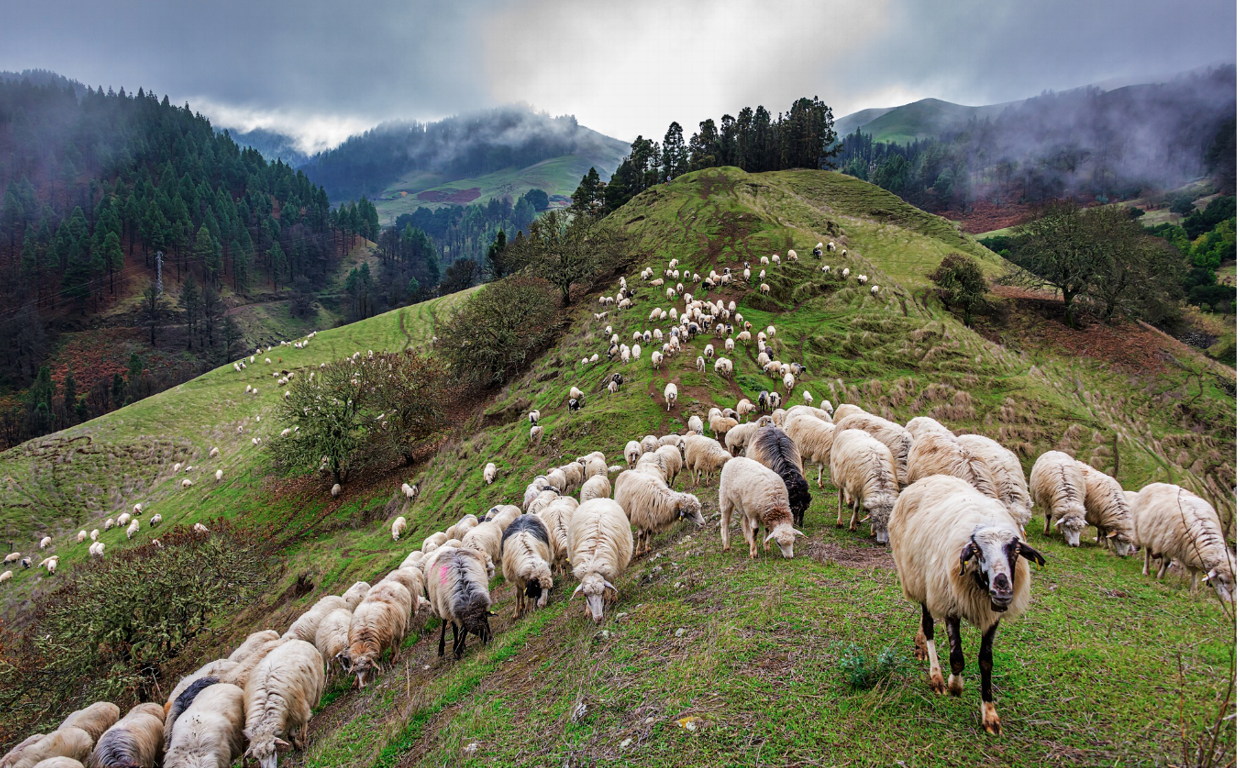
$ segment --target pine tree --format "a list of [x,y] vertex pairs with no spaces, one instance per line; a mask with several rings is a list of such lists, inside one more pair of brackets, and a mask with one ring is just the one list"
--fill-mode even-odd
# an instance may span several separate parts
[[187,349],[192,350],[196,327],[197,326],[201,300],[201,294],[192,274],[188,274],[184,281],[180,292],[179,303],[185,313],[185,321],[187,337]]

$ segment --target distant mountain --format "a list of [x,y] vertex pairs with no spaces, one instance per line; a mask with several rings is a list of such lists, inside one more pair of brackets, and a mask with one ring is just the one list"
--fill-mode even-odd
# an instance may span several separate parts
[[73,80],[49,70],[37,69],[28,69],[21,72],[5,71],[0,71],[0,81],[9,82],[20,82],[27,79],[32,85],[39,86],[55,85],[61,87],[70,87],[74,89],[76,95],[80,97],[86,93],[87,86],[79,81]]
[[842,137],[855,132],[857,128],[872,136],[874,141],[905,143],[920,139],[937,138],[943,131],[974,118],[981,119],[996,116],[1013,103],[970,107],[932,98],[928,98],[898,107],[866,109],[846,116],[837,121],[835,127],[838,134]]
[[[574,156],[595,167],[606,179],[629,149],[629,145],[580,125],[573,116],[552,117],[517,106],[504,107],[456,116],[432,123],[408,122],[388,123],[350,139],[335,149],[315,155],[302,167],[312,180],[326,188],[332,201],[355,199],[364,194],[377,199],[395,183],[407,194],[458,180],[484,176],[508,169],[524,169],[554,158]],[[409,186],[410,178],[425,176],[431,183]]]
[[230,130],[230,135],[239,145],[251,147],[259,152],[269,161],[282,160],[285,164],[297,167],[302,165],[309,160],[309,156],[297,148],[294,138],[278,132],[259,128],[249,131],[242,131]]

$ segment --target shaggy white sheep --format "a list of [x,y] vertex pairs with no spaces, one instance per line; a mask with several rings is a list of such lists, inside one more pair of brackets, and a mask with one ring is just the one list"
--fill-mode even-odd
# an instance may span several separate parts
[[1191,492],[1176,485],[1155,483],[1142,488],[1133,507],[1136,537],[1140,545],[1145,548],[1144,574],[1148,575],[1151,558],[1162,558],[1162,565],[1157,574],[1160,579],[1173,558],[1188,570],[1192,590],[1196,591],[1198,574],[1204,574],[1201,580],[1211,584],[1223,600],[1232,601],[1235,581],[1235,557],[1228,545],[1217,513],[1211,505]]
[[[938,475],[918,481],[901,493],[890,521],[892,553],[905,597],[921,606],[922,617],[915,641],[916,657],[930,660],[930,687],[937,693],[962,694],[964,661],[960,645],[959,623],[962,618],[982,631],[979,665],[981,672],[982,723],[988,733],[999,734],[1001,729],[991,690],[992,645],[999,620],[1018,618],[1030,604],[1030,574],[1027,559],[1043,564],[1043,557],[1023,541],[1022,534],[1001,502],[983,495],[960,478]],[[951,648],[951,677],[945,686],[934,642],[934,620],[945,620]]]
[[831,450],[830,467],[832,482],[838,486],[838,501],[837,527],[843,527],[842,510],[846,498],[854,507],[849,527],[854,532],[858,523],[858,509],[865,508],[878,544],[887,544],[889,518],[899,492],[895,462],[888,447],[865,431],[844,428],[836,424]]
[[587,614],[597,623],[602,622],[604,606],[608,601],[608,589],[612,600],[618,599],[618,590],[613,583],[627,568],[633,552],[633,537],[629,522],[622,507],[611,499],[595,499],[580,505],[574,512],[568,527],[568,549],[574,577],[580,582],[570,598],[582,593],[585,597]]
[[498,472],[496,465],[493,463],[487,463],[484,469],[483,474],[485,483],[488,485],[492,484],[496,479]]
[[405,516],[398,516],[393,522],[390,529],[393,541],[398,541],[405,531],[407,527],[407,522]]
[[1031,518],[1033,504],[1020,461],[1016,455],[992,439],[979,435],[965,434],[957,438],[960,444],[974,457],[978,459],[988,468],[993,479],[997,498],[1008,510],[1019,528],[1023,531]]
[[1060,451],[1048,451],[1038,458],[1030,474],[1030,490],[1033,501],[1045,510],[1044,534],[1049,535],[1052,527],[1060,531],[1069,546],[1079,546],[1081,532],[1086,525],[1084,500],[1086,491],[1084,477],[1077,462],[1070,456]]
[[793,547],[796,535],[805,535],[793,527],[793,519],[786,486],[780,476],[757,461],[744,457],[736,457],[724,464],[721,474],[719,497],[721,517],[720,525],[723,549],[728,552],[731,516],[734,511],[739,511],[741,531],[749,545],[750,558],[757,558],[759,529],[763,528],[768,532],[761,544],[764,550],[769,549],[769,541],[774,538],[784,558],[793,558]]
[[672,382],[668,382],[664,389],[663,393],[667,406],[667,412],[675,404],[678,394],[677,386]]

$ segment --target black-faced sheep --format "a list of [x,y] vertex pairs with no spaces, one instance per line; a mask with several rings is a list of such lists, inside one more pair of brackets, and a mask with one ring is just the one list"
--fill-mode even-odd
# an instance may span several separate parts
[[[992,644],[1000,619],[1019,617],[1030,604],[1030,572],[1026,559],[1044,563],[1042,556],[1023,541],[1023,534],[1001,503],[978,492],[968,483],[956,477],[937,475],[916,482],[901,493],[889,523],[892,552],[905,597],[921,606],[922,614],[915,645],[918,657],[930,659],[930,685],[935,692],[963,693],[964,656],[961,648],[959,623],[962,618],[983,632],[978,659],[981,672],[982,724],[990,734],[1002,732],[991,690]],[[951,678],[945,686],[934,643],[934,620],[944,620],[950,644]]]
[[519,517],[505,530],[501,546],[502,569],[505,580],[514,585],[517,595],[514,617],[519,618],[531,607],[544,608],[552,583],[552,577],[550,567],[552,559],[551,536],[547,526],[538,516],[526,514]]
[[796,535],[805,535],[793,527],[793,519],[786,485],[780,476],[757,461],[744,457],[736,457],[726,463],[721,473],[719,497],[721,516],[721,535],[724,552],[729,550],[729,531],[732,513],[739,510],[741,530],[748,544],[751,558],[757,558],[759,529],[764,529],[768,532],[762,542],[763,549],[769,549],[769,542],[773,537],[785,558],[793,557],[793,547]]
[[492,638],[489,622],[491,600],[487,586],[487,571],[483,556],[480,552],[463,548],[449,550],[436,559],[428,575],[428,593],[433,610],[442,619],[439,655],[444,655],[447,625],[451,624],[453,629],[453,652],[456,659],[462,658],[468,634],[476,634],[485,645]]

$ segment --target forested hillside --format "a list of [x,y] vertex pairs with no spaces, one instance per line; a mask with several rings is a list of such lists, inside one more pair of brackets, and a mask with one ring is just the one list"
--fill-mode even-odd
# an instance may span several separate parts
[[[364,203],[331,211],[325,191],[282,162],[268,163],[256,150],[240,148],[226,133],[217,133],[206,118],[141,89],[135,94],[85,88],[79,98],[74,85],[56,77],[39,86],[27,79],[0,81],[0,393],[15,393],[40,382],[24,399],[10,396],[0,416],[0,444],[6,445],[95,416],[191,376],[236,354],[243,335],[227,315],[230,306],[249,293],[288,286],[296,276],[315,289],[324,287],[357,237],[378,233],[373,208]],[[126,378],[116,366],[73,370],[72,362],[41,371],[66,332],[100,328],[141,329],[131,341],[157,348],[169,325],[185,325],[184,354],[165,349],[160,366],[133,360]]]

